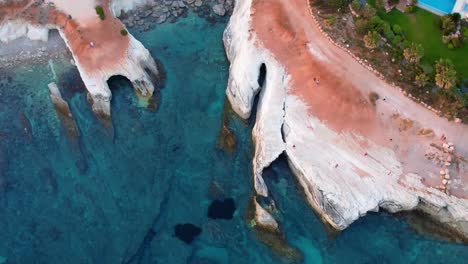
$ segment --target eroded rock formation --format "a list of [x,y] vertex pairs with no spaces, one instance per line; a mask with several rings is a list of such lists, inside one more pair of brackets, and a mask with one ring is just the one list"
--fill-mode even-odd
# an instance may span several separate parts
[[[419,209],[468,239],[468,193],[464,186],[468,178],[467,156],[468,152],[468,126],[446,121],[407,98],[364,67],[345,51],[332,44],[322,33],[313,20],[305,0],[238,0],[224,36],[225,51],[231,63],[229,81],[226,94],[234,110],[245,119],[251,115],[255,97],[259,94],[256,122],[253,132],[255,151],[253,162],[254,185],[257,195],[268,196],[268,190],[262,178],[263,169],[270,165],[282,152],[287,155],[290,166],[304,190],[309,204],[332,226],[340,231],[368,212],[383,209],[392,212]],[[451,182],[439,176],[439,169],[446,169],[450,171]],[[376,92],[381,96],[374,106],[369,99],[370,92]],[[457,154],[447,146],[446,138],[450,139],[457,148]],[[261,82],[259,77],[261,66],[265,64],[265,80]],[[430,136],[421,135],[420,131],[429,129],[435,133]]]
[[[110,102],[112,94],[107,84],[107,80],[112,76],[117,75],[125,76],[130,80],[138,95],[144,98],[150,98],[155,90],[152,77],[160,75],[154,60],[146,48],[129,33],[125,31],[125,27],[114,15],[135,5],[144,3],[144,1],[120,1],[112,2],[108,0],[86,0],[70,5],[65,1],[60,0],[40,1],[36,0],[22,1],[2,0],[0,4],[0,13],[2,14],[0,22],[0,40],[6,42],[24,36],[34,40],[47,40],[49,29],[57,29],[72,53],[74,60],[91,99],[93,111],[102,117],[106,118],[110,117]],[[100,19],[95,10],[96,5],[102,7],[105,18]]]

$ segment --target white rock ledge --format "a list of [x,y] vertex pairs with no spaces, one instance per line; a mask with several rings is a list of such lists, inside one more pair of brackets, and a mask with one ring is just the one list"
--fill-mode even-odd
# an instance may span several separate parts
[[[79,59],[71,52],[79,72],[88,92],[93,111],[99,116],[106,118],[110,117],[111,112],[110,105],[112,94],[107,83],[108,79],[116,75],[120,75],[129,79],[138,95],[147,98],[151,97],[155,89],[153,83],[152,77],[158,77],[160,74],[154,60],[147,49],[128,32],[129,44],[126,55],[117,63],[109,67],[93,70],[86,70],[81,64]],[[70,51],[72,50],[66,37],[62,29],[55,25],[46,25],[42,26],[36,25],[32,25],[25,21],[21,20],[8,20],[0,25],[0,42],[8,42],[21,37],[26,37],[32,40],[38,40],[47,41],[49,30],[56,29],[66,44]],[[120,10],[129,10],[146,2],[142,0],[125,1],[115,0],[110,4],[114,13],[120,13]]]
[[[252,133],[255,145],[255,152],[253,160],[253,170],[254,186],[258,195],[268,196],[268,190],[262,178],[262,171],[268,166],[282,153],[286,153],[290,167],[304,189],[308,202],[322,217],[325,221],[338,230],[342,230],[370,211],[378,211],[382,208],[390,212],[418,209],[424,212],[457,231],[468,239],[468,201],[425,186],[421,181],[421,177],[412,173],[405,174],[403,167],[392,150],[378,145],[356,134],[338,134],[314,117],[308,115],[307,106],[301,99],[287,93],[289,87],[288,76],[285,70],[261,44],[251,30],[251,8],[252,0],[238,0],[223,37],[227,56],[231,64],[228,84],[226,94],[235,112],[245,120],[250,117],[255,97],[261,89],[255,126]],[[267,72],[264,87],[260,88],[257,81],[261,64],[266,64]],[[366,141],[370,147],[365,149],[373,159],[358,154],[359,147],[356,138]],[[365,172],[367,176],[359,175],[356,168]]]

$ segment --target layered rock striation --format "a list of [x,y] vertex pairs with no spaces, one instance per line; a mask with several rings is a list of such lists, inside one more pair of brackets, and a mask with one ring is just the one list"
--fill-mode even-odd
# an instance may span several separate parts
[[[243,118],[249,118],[253,110],[255,98],[258,94],[256,122],[252,133],[255,145],[253,164],[254,185],[257,195],[268,196],[268,190],[262,177],[262,171],[283,153],[287,156],[291,168],[304,190],[309,204],[335,229],[342,230],[370,211],[384,210],[394,212],[417,209],[423,211],[463,237],[468,239],[468,190],[464,187],[468,177],[467,155],[468,127],[445,120],[405,97],[356,61],[349,54],[335,46],[321,32],[311,17],[305,0],[238,0],[228,26],[224,34],[224,42],[227,56],[231,63],[229,81],[226,94],[234,110]],[[370,93],[376,93],[380,99],[370,100]]]

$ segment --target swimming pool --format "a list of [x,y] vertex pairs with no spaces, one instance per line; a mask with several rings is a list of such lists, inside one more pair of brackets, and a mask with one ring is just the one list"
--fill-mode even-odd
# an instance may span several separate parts
[[453,8],[456,1],[457,0],[419,0],[418,2],[419,6],[432,12],[438,14],[442,14],[442,15],[451,13]]

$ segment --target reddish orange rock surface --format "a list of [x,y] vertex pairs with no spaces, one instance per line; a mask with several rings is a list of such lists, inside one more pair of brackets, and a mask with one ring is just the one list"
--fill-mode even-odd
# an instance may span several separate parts
[[124,27],[120,20],[114,17],[109,7],[110,0],[96,0],[94,4],[102,6],[105,14],[105,20],[100,20],[94,9],[89,10],[90,15],[96,15],[90,19],[76,18],[72,16],[65,10],[61,10],[55,5],[30,0],[31,1],[8,1],[0,3],[0,13],[2,16],[0,23],[9,19],[21,19],[36,25],[54,25],[63,32],[66,39],[71,50],[83,68],[89,71],[99,70],[116,64],[127,55],[129,40],[127,36],[123,36],[120,32]]
[[[437,137],[425,137],[417,134],[422,128],[434,128],[439,131],[448,131],[463,157],[467,152],[468,133],[465,126],[457,125],[437,116],[416,103],[410,101],[390,85],[384,82],[373,73],[361,65],[346,51],[336,46],[323,34],[311,15],[306,0],[253,0],[251,10],[251,32],[256,35],[257,44],[269,50],[277,61],[284,67],[290,78],[288,94],[298,96],[308,107],[309,115],[315,117],[338,133],[346,133],[350,132],[361,135],[375,143],[393,150],[404,167],[404,175],[413,172],[422,176],[423,184],[434,187],[442,186],[442,181],[439,176],[439,166],[425,156],[428,150],[434,149],[429,144],[443,145]],[[462,183],[468,181],[466,167],[452,166],[450,170],[456,174],[457,182]],[[468,193],[463,184],[452,184],[451,194],[460,197],[468,197]],[[381,97],[376,108],[370,101],[369,94],[374,91],[379,92]],[[365,155],[365,142],[356,151]],[[398,112],[403,112],[406,116],[400,116]]]

